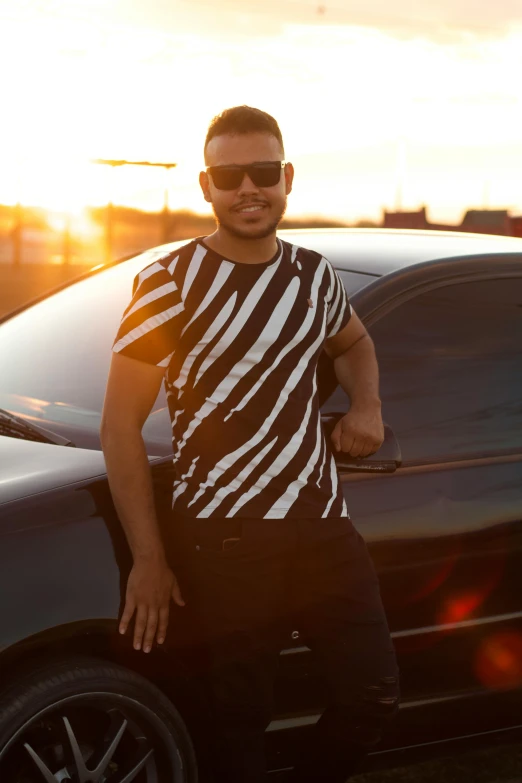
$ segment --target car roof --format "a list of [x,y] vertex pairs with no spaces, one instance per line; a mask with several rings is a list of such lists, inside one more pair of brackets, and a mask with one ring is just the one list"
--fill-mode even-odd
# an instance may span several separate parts
[[[286,229],[278,231],[279,236],[290,243],[314,250],[329,259],[336,268],[354,273],[350,293],[359,289],[364,283],[363,278],[356,275],[379,277],[418,263],[462,256],[487,254],[522,253],[522,238],[447,231],[407,230],[371,228],[367,229],[344,228],[306,229]],[[133,263],[139,260],[142,268],[154,258],[163,253],[174,252],[192,240],[184,239],[157,246],[119,259],[110,264],[101,264],[87,272],[63,283],[52,290],[43,293],[0,317],[0,324],[42,300],[86,278],[126,262]]]
[[384,275],[411,265],[432,260],[471,255],[513,253],[522,253],[522,238],[448,231],[439,231],[380,229],[322,229],[282,230],[277,233],[284,240],[319,252],[331,261],[336,268],[378,276]]

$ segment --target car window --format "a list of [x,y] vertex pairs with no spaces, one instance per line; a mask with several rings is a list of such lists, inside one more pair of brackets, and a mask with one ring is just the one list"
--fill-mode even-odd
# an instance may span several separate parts
[[378,279],[378,275],[365,274],[347,270],[343,270],[338,268],[336,270],[340,277],[349,296],[366,286],[377,279]]
[[[54,431],[67,436],[79,447],[100,449],[99,428],[113,341],[123,312],[131,298],[133,277],[157,256],[159,251],[155,250],[121,263],[70,286],[0,324],[0,407],[28,417]],[[143,430],[144,438],[149,455],[164,455],[171,453],[171,427],[166,404],[165,392],[163,387]]]
[[449,286],[421,294],[390,312],[369,329],[376,348],[380,371],[383,419],[392,426],[399,440],[404,461],[437,461],[489,455],[522,450],[522,277],[503,280],[485,280]]

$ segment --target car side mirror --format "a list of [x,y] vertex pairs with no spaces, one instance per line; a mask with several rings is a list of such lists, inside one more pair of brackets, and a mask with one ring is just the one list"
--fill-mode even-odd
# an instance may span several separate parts
[[[340,472],[394,473],[402,463],[402,458],[400,446],[390,426],[384,423],[384,440],[378,451],[365,458],[355,458],[343,452],[333,452],[337,467]],[[321,418],[326,437],[330,438],[335,426],[345,413],[332,412],[323,414]]]

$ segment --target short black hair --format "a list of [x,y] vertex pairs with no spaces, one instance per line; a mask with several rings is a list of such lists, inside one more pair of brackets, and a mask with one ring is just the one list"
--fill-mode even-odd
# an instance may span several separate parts
[[209,142],[216,136],[231,134],[267,133],[273,135],[278,141],[284,153],[284,146],[281,131],[276,120],[270,115],[262,110],[245,105],[228,108],[213,118],[209,126],[204,145],[205,151]]

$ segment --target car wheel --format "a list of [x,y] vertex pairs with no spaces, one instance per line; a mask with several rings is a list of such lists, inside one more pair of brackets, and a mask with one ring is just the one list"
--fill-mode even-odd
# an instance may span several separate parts
[[57,783],[65,780],[80,783],[197,783],[195,756],[190,738],[179,713],[162,692],[144,678],[125,668],[95,659],[75,658],[49,664],[19,678],[0,694],[0,781],[12,783]]

